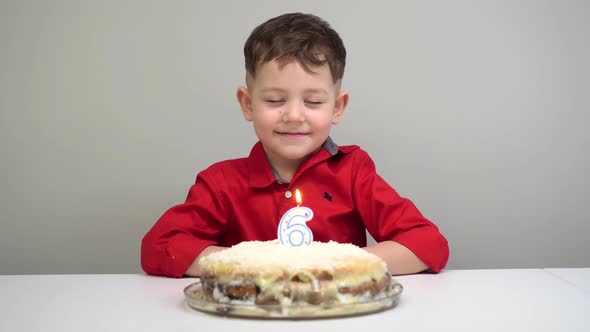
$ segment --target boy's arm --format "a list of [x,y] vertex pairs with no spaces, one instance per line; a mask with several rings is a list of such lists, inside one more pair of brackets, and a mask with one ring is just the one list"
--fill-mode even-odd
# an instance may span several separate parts
[[166,211],[144,237],[141,246],[141,264],[144,271],[151,275],[160,275],[179,278],[185,275],[201,253],[208,248],[219,244],[219,239],[224,235],[227,217],[219,187],[215,180],[217,177],[205,171],[198,175],[195,184],[191,187],[185,203],[173,207]]
[[419,273],[428,269],[428,266],[410,250],[397,242],[391,241],[385,241],[363,248],[369,252],[378,256],[385,261],[388,267],[388,271],[393,275],[398,275]]
[[356,162],[357,173],[354,180],[353,197],[357,211],[363,220],[368,231],[379,244],[366,249],[384,259],[387,263],[390,273],[395,274],[417,273],[429,269],[434,272],[438,272],[444,268],[447,262],[449,254],[448,242],[435,225],[423,216],[411,201],[402,197],[376,173],[375,165],[366,152],[359,150]]

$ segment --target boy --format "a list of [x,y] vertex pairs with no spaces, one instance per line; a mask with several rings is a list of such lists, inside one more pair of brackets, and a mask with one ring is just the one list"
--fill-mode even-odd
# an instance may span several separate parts
[[[211,253],[244,241],[276,239],[279,220],[285,211],[295,206],[295,189],[301,190],[304,205],[312,209],[315,217],[306,224],[313,231],[314,241],[352,243],[384,259],[393,275],[416,273],[429,269],[436,273],[446,266],[449,245],[436,226],[422,216],[410,201],[401,197],[376,173],[374,164],[368,154],[357,146],[338,146],[329,138],[330,128],[341,120],[349,99],[348,92],[340,90],[345,64],[346,51],[338,34],[325,21],[315,16],[296,13],[282,15],[263,23],[252,32],[244,47],[246,67],[246,87],[238,88],[237,97],[244,118],[252,123],[259,141],[251,150],[249,157],[219,162],[199,173],[185,203],[168,209],[142,240],[141,262],[145,273],[175,277],[199,276],[198,260]],[[365,227],[378,243],[366,248]]]

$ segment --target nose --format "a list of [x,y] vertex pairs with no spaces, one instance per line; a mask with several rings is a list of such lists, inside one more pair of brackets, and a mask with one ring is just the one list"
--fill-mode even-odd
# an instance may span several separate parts
[[305,105],[303,103],[295,102],[291,102],[286,104],[283,110],[283,121],[288,122],[303,122],[305,117],[304,116],[304,109]]

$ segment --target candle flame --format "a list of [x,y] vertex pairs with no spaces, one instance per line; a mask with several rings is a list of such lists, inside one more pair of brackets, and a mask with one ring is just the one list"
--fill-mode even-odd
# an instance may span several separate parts
[[297,188],[296,190],[296,194],[295,192],[296,199],[296,203],[297,201],[298,207],[302,202],[302,197],[300,192]]

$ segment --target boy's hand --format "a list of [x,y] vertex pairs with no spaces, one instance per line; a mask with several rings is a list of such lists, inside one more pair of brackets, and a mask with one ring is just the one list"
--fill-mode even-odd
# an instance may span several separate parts
[[201,273],[198,263],[199,259],[208,255],[214,252],[220,251],[228,248],[224,247],[216,246],[208,246],[199,254],[191,264],[187,271],[185,272],[185,276],[196,277],[200,277]]
[[386,263],[390,274],[395,275],[412,274],[421,272],[427,270],[428,266],[419,259],[414,253],[404,246],[394,241],[384,241],[371,246],[363,248],[365,250],[382,258]]

